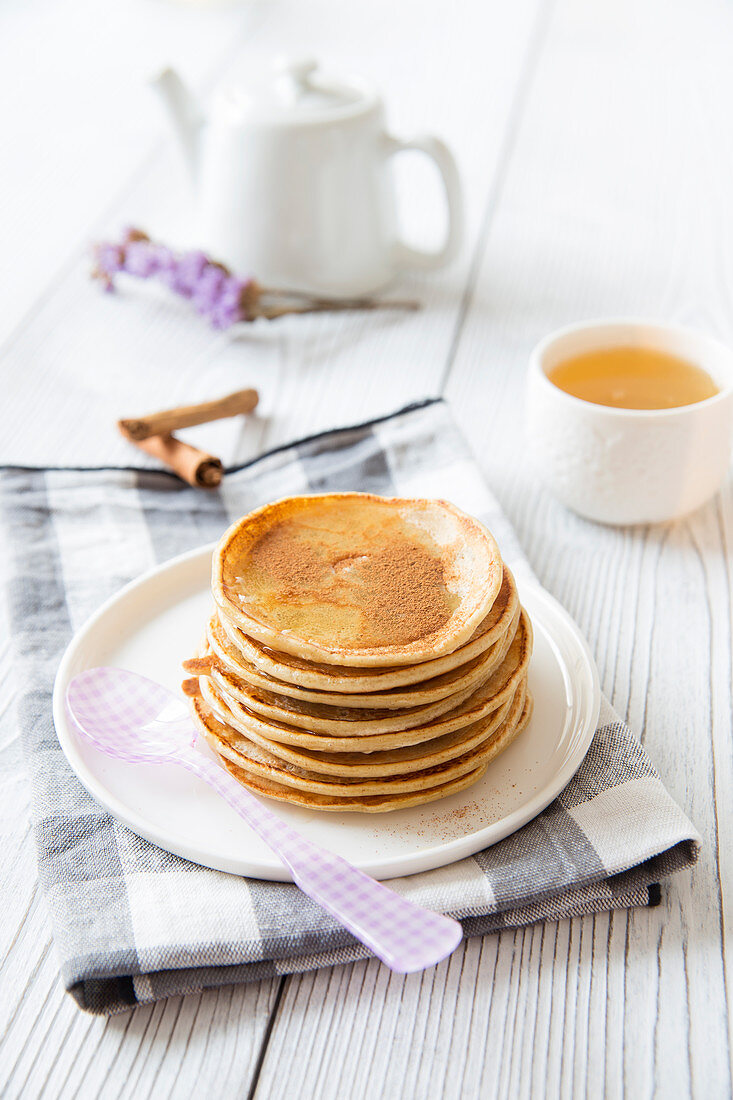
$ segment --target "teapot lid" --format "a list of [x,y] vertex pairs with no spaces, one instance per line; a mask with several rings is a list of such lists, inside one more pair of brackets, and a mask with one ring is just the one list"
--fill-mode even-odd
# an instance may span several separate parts
[[308,58],[278,60],[266,78],[249,87],[230,85],[220,89],[214,108],[222,121],[273,124],[327,121],[358,115],[372,107],[378,100],[372,91],[356,82],[350,83],[336,82],[322,76],[316,59]]

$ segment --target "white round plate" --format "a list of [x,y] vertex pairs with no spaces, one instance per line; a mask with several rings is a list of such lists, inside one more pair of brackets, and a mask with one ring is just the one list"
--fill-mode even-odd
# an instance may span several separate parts
[[[54,718],[61,746],[73,770],[90,793],[119,820],[160,847],[204,866],[264,879],[290,881],[289,873],[261,839],[206,785],[177,766],[128,764],[108,757],[80,739],[65,711],[67,683],[79,672],[100,665],[123,667],[144,674],[178,692],[182,677],[181,662],[194,653],[210,613],[211,546],[178,557],[137,579],[108,601],[75,635],[61,662],[54,689]],[[564,609],[534,582],[521,581],[519,595],[533,622],[535,641],[528,682],[535,699],[534,714],[525,732],[489,766],[483,778],[465,791],[425,806],[377,814],[319,812],[272,802],[272,807],[308,838],[340,854],[365,871],[381,879],[432,869],[462,859],[508,836],[542,811],[567,784],[584,759],[596,727],[600,702],[598,675],[584,639]]]

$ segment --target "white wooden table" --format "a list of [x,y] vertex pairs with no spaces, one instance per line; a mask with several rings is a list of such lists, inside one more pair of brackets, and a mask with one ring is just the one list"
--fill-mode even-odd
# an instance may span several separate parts
[[[439,391],[446,395],[541,578],[578,621],[595,652],[604,689],[643,740],[668,786],[705,836],[698,868],[664,884],[661,908],[578,919],[470,940],[434,972],[402,978],[371,962],[164,1002],[107,1021],[83,1015],[62,992],[35,868],[26,783],[13,714],[13,676],[5,646],[0,673],[0,1094],[10,1097],[420,1097],[727,1097],[731,1093],[728,928],[733,867],[731,684],[733,493],[730,480],[717,500],[684,523],[655,529],[610,530],[567,514],[539,485],[522,452],[522,385],[527,353],[536,339],[559,324],[594,315],[637,314],[680,320],[733,342],[733,64],[733,8],[719,0],[461,0],[263,1],[215,7],[150,0],[103,6],[91,0],[6,0],[0,19],[2,305],[0,309],[0,462],[87,465],[139,462],[112,430],[114,418],[254,384],[263,392],[263,415],[245,425],[223,424],[191,432],[230,462],[327,426],[358,421]],[[460,260],[442,276],[406,287],[425,303],[419,315],[298,319],[256,328],[234,344],[220,341],[182,307],[142,292],[106,298],[87,282],[87,243],[132,221],[171,241],[180,240],[189,207],[175,151],[144,79],[154,69],[172,60],[205,92],[220,74],[248,69],[273,53],[306,50],[382,87],[396,131],[435,130],[452,144],[460,161],[468,205],[468,239]],[[404,185],[414,232],[431,223],[432,191],[406,169]]]

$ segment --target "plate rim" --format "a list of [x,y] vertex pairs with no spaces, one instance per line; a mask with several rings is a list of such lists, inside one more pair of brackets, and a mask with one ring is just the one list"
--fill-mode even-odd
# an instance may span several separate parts
[[[182,553],[150,568],[111,595],[75,631],[63,654],[55,676],[52,699],[53,721],[61,750],[76,777],[89,794],[115,818],[136,834],[168,852],[207,868],[266,881],[292,882],[292,876],[273,852],[271,865],[249,860],[212,859],[211,849],[192,842],[172,843],[168,833],[143,819],[106,788],[86,764],[77,744],[78,735],[73,732],[73,723],[66,712],[65,693],[70,671],[88,634],[119,604],[125,602],[134,592],[162,574],[171,572],[212,554],[217,544],[213,542]],[[568,758],[543,788],[510,814],[482,828],[410,855],[400,854],[370,860],[354,861],[354,865],[376,878],[389,879],[441,868],[468,857],[507,838],[541,813],[567,785],[580,767],[590,747],[597,728],[601,699],[599,674],[588,643],[571,615],[534,577],[527,568],[520,566],[513,571],[521,576],[519,582],[523,590],[528,589],[559,618],[582,656],[584,669],[589,678],[590,699],[582,734]]]

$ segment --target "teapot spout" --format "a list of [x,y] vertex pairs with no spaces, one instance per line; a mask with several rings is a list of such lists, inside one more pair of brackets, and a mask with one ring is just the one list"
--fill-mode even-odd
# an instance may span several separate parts
[[155,88],[163,101],[176,134],[192,179],[196,181],[198,176],[199,148],[199,138],[203,120],[197,104],[179,76],[174,70],[167,68],[151,80],[151,86]]

